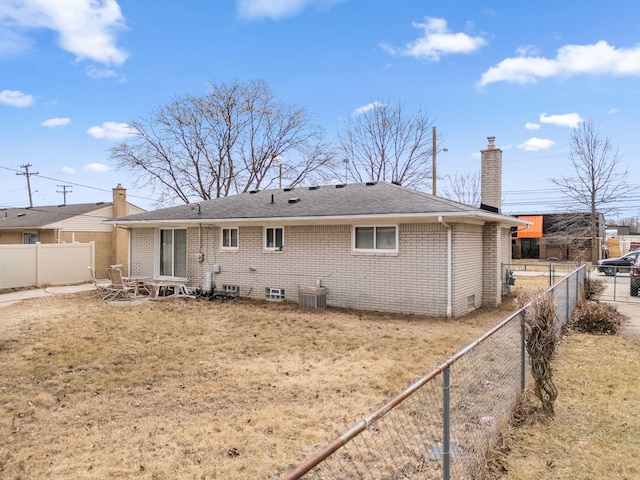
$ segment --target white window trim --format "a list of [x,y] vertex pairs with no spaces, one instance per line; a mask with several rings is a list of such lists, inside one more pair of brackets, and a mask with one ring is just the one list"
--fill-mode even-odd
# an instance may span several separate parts
[[185,230],[186,232],[187,249],[186,254],[186,267],[188,273],[189,266],[188,261],[189,263],[188,237],[189,235],[188,228],[184,227],[160,227],[156,229],[156,243],[154,257],[154,273],[155,271],[154,279],[163,280],[188,281],[187,277],[178,277],[174,276],[160,275],[160,264],[161,260],[160,256],[161,244],[161,230]]
[[[239,227],[221,227],[220,230],[220,249],[226,251],[235,251],[239,250],[240,239],[239,236]],[[224,233],[223,235],[224,230],[236,230],[237,232],[236,239],[237,237],[237,246],[224,246],[223,242],[224,238]]]
[[[393,255],[397,255],[399,251],[399,225],[395,224],[385,224],[383,225],[356,225],[352,226],[352,253],[361,254],[371,254],[382,255],[386,254]],[[373,249],[356,248],[356,228],[374,228],[374,244],[376,237],[376,228],[388,228],[392,226],[395,230],[395,249],[378,249],[374,247]]]
[[[263,228],[263,250],[267,252],[273,252],[282,253],[284,249],[285,242],[284,235],[285,231],[284,226],[267,226]],[[282,229],[282,249],[275,247],[267,247],[267,229]]]

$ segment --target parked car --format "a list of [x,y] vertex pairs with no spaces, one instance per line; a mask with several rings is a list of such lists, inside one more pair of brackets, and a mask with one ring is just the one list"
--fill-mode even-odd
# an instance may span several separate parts
[[626,273],[630,271],[631,267],[636,261],[640,254],[640,250],[635,250],[624,255],[618,258],[612,258],[599,260],[597,266],[598,271],[608,276],[614,276],[618,273]]
[[640,255],[633,265],[632,265],[630,273],[630,296],[637,296],[640,289]]

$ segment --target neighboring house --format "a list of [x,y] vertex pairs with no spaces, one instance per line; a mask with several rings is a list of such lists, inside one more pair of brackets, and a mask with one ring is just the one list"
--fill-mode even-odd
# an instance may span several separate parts
[[502,152],[494,146],[491,136],[489,147],[481,153],[488,187],[483,190],[483,210],[392,184],[380,182],[258,191],[124,217],[117,220],[117,225],[130,228],[131,250],[130,270],[134,275],[151,276],[157,279],[177,279],[205,290],[211,281],[219,288],[235,289],[254,298],[298,300],[301,288],[321,286],[326,289],[326,304],[339,307],[443,316],[460,316],[483,305],[494,306],[501,302],[504,289],[503,265],[511,262],[510,227],[527,225],[524,221],[500,214]]
[[[519,227],[512,231],[513,235],[512,246],[514,259],[554,259],[562,261],[591,261],[591,255],[590,214],[582,212],[566,212],[564,213],[551,213],[514,215],[520,219],[530,222],[529,227]],[[598,251],[602,253],[605,224],[603,215],[598,213]]]
[[95,267],[97,275],[104,278],[109,265],[118,263],[128,265],[128,232],[104,221],[127,215],[144,212],[145,210],[126,202],[126,190],[119,184],[113,191],[113,203],[98,202],[99,203],[0,209],[0,244],[67,243],[75,242],[84,243],[95,241]]

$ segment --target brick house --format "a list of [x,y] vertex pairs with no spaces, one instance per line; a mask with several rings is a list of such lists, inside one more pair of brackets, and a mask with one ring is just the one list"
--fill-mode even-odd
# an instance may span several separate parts
[[[517,214],[515,216],[530,223],[529,227],[514,228],[512,232],[512,254],[515,259],[554,259],[562,261],[591,261],[590,213],[581,212],[560,212],[556,213],[528,214],[524,215]],[[603,214],[598,214],[597,236],[598,246],[598,251],[602,252],[605,236],[605,222]]]
[[144,212],[144,210],[126,201],[126,190],[119,184],[113,191],[113,202],[104,202],[80,204],[0,209],[0,244],[65,243],[77,242],[82,243],[95,242],[95,268],[98,276],[104,277],[109,265],[119,263],[127,265],[129,261],[128,254],[128,231],[103,221],[123,216]]
[[488,148],[482,151],[483,177],[483,208],[476,208],[385,182],[276,189],[252,192],[128,216],[117,220],[117,225],[130,229],[131,252],[130,271],[135,275],[152,276],[157,279],[177,279],[206,290],[210,282],[218,288],[238,289],[254,298],[298,300],[301,288],[322,286],[326,292],[326,303],[330,306],[442,316],[459,316],[481,306],[495,306],[502,301],[504,278],[502,265],[511,261],[511,226],[525,226],[526,222],[500,213],[502,152],[494,146],[492,136]]

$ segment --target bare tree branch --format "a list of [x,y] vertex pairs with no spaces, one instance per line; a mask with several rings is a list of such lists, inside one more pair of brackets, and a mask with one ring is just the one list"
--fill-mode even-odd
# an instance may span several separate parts
[[321,128],[313,122],[305,109],[280,102],[267,84],[259,79],[250,82],[212,83],[210,93],[204,96],[187,96],[176,98],[150,115],[131,124],[134,135],[131,141],[113,147],[110,151],[111,158],[117,160],[120,167],[131,172],[135,185],[145,184],[160,192],[160,202],[205,200],[260,188],[264,185],[272,185],[281,173],[277,159],[286,158],[287,171],[293,180],[299,183],[310,177],[321,175],[328,171],[333,154],[324,140]]
[[474,172],[467,172],[460,174],[456,172],[453,176],[449,175],[445,175],[442,187],[442,196],[451,200],[468,205],[479,207],[481,202],[481,179],[479,170]]
[[[396,182],[408,187],[427,189],[427,182],[431,177],[432,139],[431,131],[432,123],[427,114],[420,110],[414,114],[406,113],[403,104],[375,102],[373,108],[348,120],[339,135],[342,153],[349,162],[345,163],[347,179],[357,182],[372,181],[381,181]],[[335,171],[341,177],[342,173]]]
[[591,120],[574,129],[571,137],[569,158],[571,163],[572,175],[553,179],[552,182],[557,185],[568,199],[572,208],[590,213],[590,232],[592,252],[591,257],[594,264],[599,258],[599,252],[597,242],[597,213],[605,214],[614,211],[613,204],[620,197],[625,195],[631,191],[631,186],[626,182],[628,170],[620,171],[620,163],[622,156],[617,147],[613,147],[609,139],[601,137],[598,129]]

